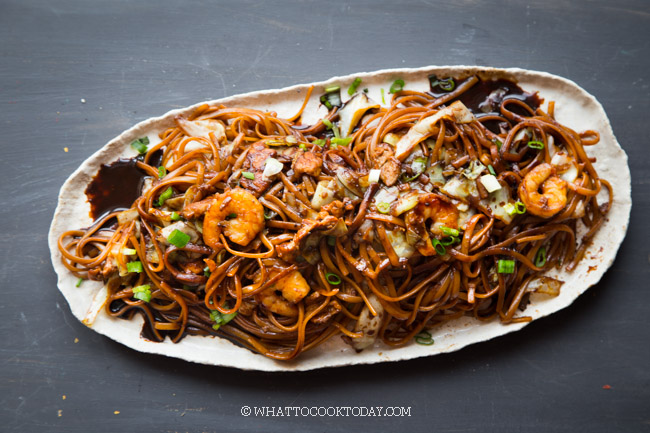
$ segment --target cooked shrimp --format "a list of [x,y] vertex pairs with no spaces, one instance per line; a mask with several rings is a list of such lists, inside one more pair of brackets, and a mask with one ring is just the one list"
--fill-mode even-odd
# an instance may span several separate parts
[[[300,272],[296,270],[280,279],[274,283],[267,289],[255,295],[256,299],[264,305],[268,309],[273,312],[283,316],[294,317],[298,315],[298,309],[295,304],[301,301],[310,291],[310,287]],[[267,278],[271,278],[275,275],[271,272]]]
[[[528,212],[534,215],[546,218],[550,218],[564,208],[567,202],[567,183],[557,176],[555,169],[549,163],[542,163],[529,172],[524,178],[519,187],[518,193],[521,200],[525,205]],[[539,192],[541,187],[542,193]]]
[[235,188],[222,194],[218,194],[206,213],[203,224],[203,240],[209,246],[216,249],[220,243],[219,237],[222,231],[233,242],[243,246],[248,245],[264,227],[264,208],[253,194],[241,188]]
[[432,193],[421,195],[416,206],[406,214],[405,221],[408,233],[415,234],[419,240],[416,246],[419,252],[425,256],[431,256],[437,254],[435,249],[431,241],[429,233],[426,226],[426,222],[431,219],[434,223],[432,230],[434,234],[442,234],[440,227],[443,226],[453,229],[457,228],[458,218],[458,211],[455,206],[442,200],[438,195]]

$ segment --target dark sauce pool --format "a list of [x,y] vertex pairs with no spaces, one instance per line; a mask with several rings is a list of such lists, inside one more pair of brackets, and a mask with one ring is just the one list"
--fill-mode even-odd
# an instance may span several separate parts
[[[479,79],[479,81],[458,97],[451,100],[448,104],[459,99],[477,118],[494,115],[500,115],[500,105],[503,100],[516,99],[528,105],[533,111],[537,109],[543,101],[538,95],[537,92],[533,93],[526,92],[518,86],[516,82],[502,78],[496,79]],[[432,84],[429,94],[437,98],[450,93],[445,91],[438,85],[433,86]],[[517,114],[524,116],[530,115],[523,109],[514,104],[509,104],[508,109]],[[494,132],[498,132],[498,122],[494,121],[488,121],[483,124]],[[455,87],[462,85],[467,79],[456,80]],[[447,77],[440,77],[430,76],[430,83],[437,81],[437,78],[443,79]]]
[[136,159],[120,159],[110,164],[103,164],[85,191],[89,203],[91,208],[90,215],[94,221],[111,212],[129,209],[137,198],[140,196],[146,173],[137,168]]

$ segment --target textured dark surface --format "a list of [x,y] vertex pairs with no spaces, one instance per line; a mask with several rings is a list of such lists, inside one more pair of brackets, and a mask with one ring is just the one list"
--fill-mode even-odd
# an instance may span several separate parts
[[[572,432],[650,431],[649,316],[650,242],[649,215],[650,8],[646,1],[545,1],[536,6],[514,1],[330,2],[188,2],[182,6],[169,1],[133,2],[46,1],[28,2],[1,0],[0,5],[0,80],[1,134],[0,283],[0,430],[8,432],[171,431],[295,431]],[[196,365],[173,359],[137,353],[87,329],[72,316],[56,285],[46,240],[58,190],[68,175],[87,157],[121,131],[142,120],[199,101],[249,91],[320,80],[336,75],[394,67],[417,67],[431,64],[473,64],[543,70],[570,78],[595,95],[605,107],[619,141],[631,159],[633,208],[628,235],[612,268],[599,283],[568,308],[517,333],[442,356],[397,363],[287,374],[268,374]],[[410,406],[409,417],[243,417],[240,412],[243,406]]]

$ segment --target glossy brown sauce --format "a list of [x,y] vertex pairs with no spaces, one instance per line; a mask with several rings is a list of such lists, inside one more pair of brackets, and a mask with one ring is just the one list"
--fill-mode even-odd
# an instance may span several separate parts
[[95,221],[110,212],[129,209],[135,201],[140,195],[146,174],[137,168],[135,159],[120,159],[110,164],[103,164],[85,191],[89,203],[91,208],[90,215]]
[[[506,79],[501,78],[497,79],[482,79],[465,92],[458,97],[452,100],[459,100],[473,112],[477,117],[488,114],[498,114],[501,102],[505,99],[517,99],[527,104],[531,109],[536,110],[543,101],[537,94],[537,92],[533,93],[526,92],[522,89],[513,81]],[[439,86],[431,87],[430,94],[435,97],[439,97],[444,96],[447,92],[443,91]],[[467,80],[458,80],[455,87],[457,87]],[[513,108],[513,112],[517,112],[517,108]],[[522,112],[520,114],[526,114]]]

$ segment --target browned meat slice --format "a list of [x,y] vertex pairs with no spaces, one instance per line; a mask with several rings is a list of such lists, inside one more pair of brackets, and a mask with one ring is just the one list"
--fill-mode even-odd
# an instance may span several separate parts
[[395,152],[393,147],[386,143],[381,143],[377,145],[374,153],[373,166],[381,170],[380,177],[384,184],[391,186],[396,183],[401,173],[401,164],[394,156]]
[[268,189],[272,183],[272,180],[268,179],[263,176],[266,160],[276,155],[276,151],[267,147],[260,143],[253,145],[250,149],[243,165],[242,171],[252,173],[254,177],[252,180],[242,176],[240,180],[240,186],[251,191],[258,197]]
[[397,181],[401,173],[401,164],[395,157],[391,157],[383,164],[381,170],[380,174],[380,178],[385,185],[389,186],[394,185]]
[[295,160],[292,167],[297,177],[303,175],[301,174],[306,174],[311,176],[316,177],[320,175],[323,162],[322,158],[314,152],[308,151],[298,156]]
[[206,213],[209,208],[215,200],[214,198],[209,198],[187,205],[180,213],[181,216],[186,219],[194,219],[199,217]]

